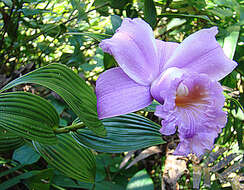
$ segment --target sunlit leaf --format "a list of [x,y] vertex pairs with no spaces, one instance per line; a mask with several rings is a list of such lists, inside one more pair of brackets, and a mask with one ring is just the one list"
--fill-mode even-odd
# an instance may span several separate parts
[[228,28],[230,32],[230,34],[226,37],[225,37],[223,45],[223,49],[226,55],[231,59],[233,59],[236,47],[237,44],[240,31],[240,26],[238,25],[233,25]]

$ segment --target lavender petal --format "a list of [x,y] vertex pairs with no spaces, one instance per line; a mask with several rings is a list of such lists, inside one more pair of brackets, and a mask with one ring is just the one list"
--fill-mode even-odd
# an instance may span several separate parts
[[99,118],[101,119],[120,115],[125,114],[139,110],[151,104],[152,100],[150,93],[150,87],[140,85],[135,82],[125,74],[121,68],[114,68],[107,71],[100,75],[96,83],[97,106],[98,114]]
[[104,40],[100,43],[100,47],[106,52],[114,56],[119,65],[128,76],[132,79],[138,83],[142,85],[147,85],[151,83],[156,77],[159,73],[159,65],[157,57],[156,44],[154,37],[153,32],[150,26],[145,22],[139,18],[133,19],[126,18],[124,19],[120,28],[118,28],[116,32],[112,38]]
[[189,72],[194,72],[207,74],[210,79],[218,81],[223,78],[231,72],[237,65],[237,63],[231,60],[225,55],[223,50],[216,40],[215,36],[218,32],[217,27],[213,27],[209,29],[202,29],[186,38],[176,49],[171,57],[165,65],[164,68],[165,69],[172,67],[177,67],[185,70]]

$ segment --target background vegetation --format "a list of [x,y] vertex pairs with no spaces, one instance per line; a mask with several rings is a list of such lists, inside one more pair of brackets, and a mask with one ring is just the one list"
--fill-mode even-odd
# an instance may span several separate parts
[[[169,188],[190,189],[194,188],[207,189],[241,189],[243,181],[243,129],[244,119],[243,108],[244,96],[243,92],[244,70],[244,1],[238,0],[107,0],[71,0],[67,1],[53,0],[44,1],[36,0],[0,0],[0,89],[5,92],[0,94],[0,189],[94,189],[99,190],[118,189],[136,190]],[[228,113],[228,123],[219,137],[216,141],[215,148],[211,153],[207,153],[201,160],[191,157],[179,160],[170,157],[170,153],[179,140],[176,135],[162,138],[157,134],[159,119],[152,115],[156,106],[152,105],[138,113],[100,122],[93,113],[95,97],[90,87],[94,88],[97,77],[105,70],[118,65],[110,55],[104,53],[98,46],[101,40],[112,36],[125,17],[133,18],[138,17],[142,18],[149,23],[154,30],[156,38],[166,41],[180,42],[189,35],[200,29],[215,26],[219,29],[217,39],[228,57],[235,60],[239,64],[237,68],[221,82],[225,91],[226,100],[225,109]],[[106,142],[94,135],[93,131],[102,137],[106,133],[102,125],[106,126],[111,143],[105,147]],[[124,137],[126,133],[130,134],[137,133],[136,138]],[[178,166],[177,171],[169,166],[169,162]],[[84,148],[82,144],[97,150],[97,152]],[[150,136],[144,135],[149,128],[154,129],[149,132]],[[133,125],[136,129],[124,128],[128,125]],[[20,77],[35,70],[35,72],[25,77]],[[86,98],[94,103],[83,102]],[[36,126],[44,126],[37,130]],[[85,128],[76,130],[85,126],[90,129]],[[46,66],[52,63],[56,63],[51,66]],[[77,115],[82,121],[76,119]],[[120,142],[119,146],[114,142]]]

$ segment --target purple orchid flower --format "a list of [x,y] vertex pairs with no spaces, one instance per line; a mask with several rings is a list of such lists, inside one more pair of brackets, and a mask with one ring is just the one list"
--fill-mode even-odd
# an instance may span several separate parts
[[182,43],[166,42],[155,39],[151,27],[145,22],[138,18],[131,20],[126,17],[112,38],[104,40],[100,43],[100,47],[106,52],[113,55],[120,67],[110,69],[100,75],[96,83],[96,89],[98,114],[100,119],[106,118],[137,111],[151,104],[153,99],[157,100],[161,104],[156,107],[155,115],[163,119],[161,123],[162,125],[160,132],[165,135],[170,135],[176,133],[176,126],[178,130],[180,142],[175,151],[175,154],[182,155],[187,155],[190,153],[194,153],[198,156],[202,155],[206,149],[211,150],[213,147],[214,141],[226,123],[226,113],[221,109],[224,105],[225,99],[222,93],[222,87],[217,81],[221,79],[231,72],[237,65],[235,62],[227,58],[220,45],[216,41],[215,36],[218,32],[216,27],[201,30],[187,37]]

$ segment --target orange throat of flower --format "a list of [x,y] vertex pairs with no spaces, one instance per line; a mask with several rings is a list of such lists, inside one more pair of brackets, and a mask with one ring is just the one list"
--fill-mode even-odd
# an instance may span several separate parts
[[201,87],[197,85],[192,89],[189,91],[187,86],[181,83],[178,87],[177,89],[175,103],[177,107],[187,107],[196,104],[203,104],[207,103],[206,100],[204,100],[207,95],[204,88],[201,88]]

